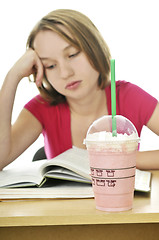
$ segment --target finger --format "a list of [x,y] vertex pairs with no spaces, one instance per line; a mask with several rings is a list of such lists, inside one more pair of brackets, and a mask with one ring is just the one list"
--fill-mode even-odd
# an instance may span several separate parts
[[36,66],[37,71],[36,76],[36,83],[37,87],[41,86],[44,72],[43,70],[43,66],[41,62],[39,61],[41,60],[39,60]]

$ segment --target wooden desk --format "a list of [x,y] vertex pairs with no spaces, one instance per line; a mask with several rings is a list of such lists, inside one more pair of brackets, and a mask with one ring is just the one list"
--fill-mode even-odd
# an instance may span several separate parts
[[0,240],[22,240],[43,239],[52,240],[71,239],[75,240],[82,239],[92,240],[103,239],[101,240],[110,239],[108,240],[117,239],[129,239],[152,240],[159,239],[159,171],[152,171],[152,189],[150,195],[138,193],[135,195],[133,209],[125,212],[113,213],[103,212],[95,209],[95,204],[94,199],[56,200],[31,200],[7,202],[0,202]]

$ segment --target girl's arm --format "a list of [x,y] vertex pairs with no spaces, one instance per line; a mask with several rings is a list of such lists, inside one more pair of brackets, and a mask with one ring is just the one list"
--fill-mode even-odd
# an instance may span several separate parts
[[43,67],[41,62],[36,53],[30,48],[15,64],[8,73],[1,88],[0,93],[0,169],[7,165],[20,155],[30,144],[34,142],[37,137],[38,137],[42,130],[42,126],[34,116],[25,109],[21,112],[17,120],[13,126],[11,124],[12,111],[16,92],[17,87],[22,78],[27,77],[31,74],[36,72],[36,81],[39,85],[43,76]]
[[[137,168],[142,169],[159,169],[159,150],[155,150],[151,151],[147,151],[139,152],[137,154]],[[147,124],[147,127],[156,134],[159,135],[159,103],[158,103],[150,119]]]

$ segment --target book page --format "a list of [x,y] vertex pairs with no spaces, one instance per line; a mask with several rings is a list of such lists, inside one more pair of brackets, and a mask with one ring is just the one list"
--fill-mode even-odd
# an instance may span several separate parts
[[60,166],[68,169],[88,179],[92,179],[90,177],[90,170],[89,163],[88,154],[87,150],[83,149],[79,149],[79,148],[74,147],[70,149],[59,155],[51,160],[47,161],[43,160],[45,161],[43,165],[41,167],[42,174],[45,174],[45,168],[52,165],[56,166]]
[[14,167],[10,169],[6,170],[0,171],[0,187],[7,187],[8,185],[12,185],[12,187],[24,185],[24,184],[27,186],[32,186],[40,184],[40,183],[42,179],[43,178],[39,169],[42,163],[38,162],[29,162],[27,168],[25,167],[24,169],[21,165],[18,169],[18,167]]
[[54,168],[49,171],[48,170],[44,176],[47,178],[51,178],[60,179],[66,180],[65,179],[70,181],[85,182],[91,183],[91,180],[87,179],[84,177],[83,177],[76,173],[68,169],[62,167],[58,167],[58,166]]
[[69,198],[93,198],[94,196],[93,190],[91,185],[90,184],[86,184],[71,182],[69,182],[65,184],[66,181],[64,181],[57,185],[55,183],[52,187],[36,188],[21,188],[7,189],[1,188],[0,191],[0,200],[9,199],[55,199],[60,198],[58,199]]
[[[15,167],[11,169],[0,171],[0,187],[13,187],[30,186],[34,186],[39,185],[44,181],[43,177],[49,169],[49,165],[53,170],[53,166],[61,166],[65,168],[72,170],[69,172],[71,175],[71,171],[74,171],[75,173],[80,175],[83,179],[85,178],[90,179],[90,177],[89,172],[90,172],[88,159],[87,152],[86,150],[76,148],[72,148],[59,155],[51,160],[42,160],[33,162],[29,162],[27,168],[26,166],[24,170],[22,166],[19,168]],[[63,173],[63,178],[69,177],[64,172]],[[62,178],[62,174],[61,172],[61,176]]]
[[135,184],[135,190],[138,191],[149,192],[151,188],[150,189],[151,177],[151,172],[147,171],[143,171],[136,169]]

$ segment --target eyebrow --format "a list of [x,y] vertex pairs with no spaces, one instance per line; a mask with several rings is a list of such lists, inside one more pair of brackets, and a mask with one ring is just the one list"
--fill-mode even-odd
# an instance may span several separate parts
[[[71,48],[75,46],[68,44],[70,45],[68,45],[62,50],[65,51],[66,51]],[[40,60],[47,60],[51,58],[45,57],[40,57]]]

